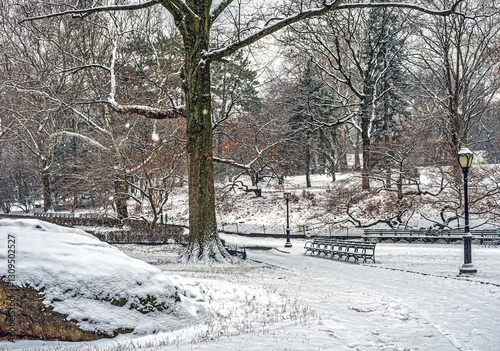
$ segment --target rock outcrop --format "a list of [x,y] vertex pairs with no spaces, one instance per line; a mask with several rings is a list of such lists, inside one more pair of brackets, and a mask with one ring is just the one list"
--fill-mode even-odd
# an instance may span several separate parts
[[67,316],[54,311],[52,307],[43,305],[43,297],[41,293],[30,287],[23,287],[11,286],[1,278],[0,281],[0,340],[10,340],[14,339],[37,340],[78,341],[89,341],[111,336],[100,333],[85,331],[81,330],[75,322],[67,319]]

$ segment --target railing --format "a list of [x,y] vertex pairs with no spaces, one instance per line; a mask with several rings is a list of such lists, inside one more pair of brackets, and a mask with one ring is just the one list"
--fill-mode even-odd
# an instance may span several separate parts
[[[236,222],[232,223],[221,221],[218,224],[218,230],[222,233],[245,235],[252,237],[284,237],[286,232],[286,226],[277,224],[263,224],[242,222]],[[300,225],[290,225],[292,239],[293,238],[306,238],[316,236],[328,236],[346,238],[362,238],[362,229],[358,228],[353,228],[341,229],[335,228],[333,224],[327,223],[314,223],[316,224]],[[174,224],[188,228],[189,224],[187,220],[180,220],[169,220],[168,224]]]
[[112,217],[110,217],[105,214],[91,213],[73,213],[53,212],[34,212],[33,215],[34,217],[49,218],[89,218],[100,219],[104,218],[109,219],[115,219]]

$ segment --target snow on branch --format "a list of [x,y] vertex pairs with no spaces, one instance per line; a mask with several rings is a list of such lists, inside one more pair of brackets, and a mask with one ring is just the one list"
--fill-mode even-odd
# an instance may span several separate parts
[[284,140],[280,140],[278,141],[273,143],[269,145],[268,145],[261,150],[260,150],[256,147],[257,156],[249,162],[246,164],[237,163],[236,161],[229,159],[222,159],[217,157],[213,157],[213,161],[218,163],[227,164],[240,169],[247,170],[252,170],[252,166],[255,162],[259,160],[263,153],[272,148],[283,142],[284,142]]
[[[287,26],[293,24],[302,20],[317,17],[332,11],[345,9],[368,8],[381,8],[386,7],[407,9],[416,10],[427,14],[443,16],[454,14],[458,6],[463,0],[456,0],[450,8],[445,10],[434,10],[424,7],[408,3],[391,3],[387,2],[373,3],[358,3],[342,4],[343,0],[335,0],[328,4],[324,1],[322,7],[307,9],[300,12],[294,15],[278,20],[272,24],[268,24],[263,28],[255,33],[241,40],[239,40],[225,47],[207,52],[205,58],[217,61],[221,60],[226,56],[230,55],[240,49],[254,43],[264,37],[274,33]],[[231,1],[224,1],[222,4]]]
[[86,136],[79,133],[72,132],[68,131],[60,131],[62,132],[58,132],[51,134],[51,137],[62,136],[76,137],[91,145],[92,145],[102,150],[106,151],[110,151],[109,148],[94,140]]
[[84,17],[96,13],[122,11],[137,10],[146,8],[160,4],[169,11],[176,20],[181,21],[186,17],[198,17],[187,4],[182,0],[150,0],[148,1],[130,4],[114,5],[98,6],[81,9],[75,9],[26,18],[19,22],[32,21],[49,18],[67,15],[71,15],[74,17]]
[[388,3],[384,2],[376,3],[352,3],[339,5],[337,8],[339,10],[349,9],[370,8],[383,8],[387,7],[396,8],[400,8],[414,10],[428,14],[433,15],[443,16],[447,16],[453,14],[462,14],[456,11],[459,4],[465,0],[456,0],[452,6],[448,9],[444,10],[434,10],[424,7],[412,4],[404,3]]
[[118,40],[115,40],[113,46],[111,62],[109,69],[110,77],[110,91],[108,101],[108,103],[113,110],[123,114],[137,114],[152,119],[172,119],[184,117],[183,107],[173,107],[164,109],[141,105],[122,105],[117,102],[115,98],[116,94],[116,83],[115,66],[118,47]]
[[184,112],[182,107],[178,108],[174,108],[164,109],[141,105],[121,105],[113,100],[109,100],[108,102],[111,108],[115,111],[124,114],[137,114],[147,118],[154,119],[169,119],[184,118],[185,116]]
[[229,159],[222,159],[217,157],[213,157],[213,161],[219,163],[223,164],[227,164],[240,169],[247,170],[251,170],[251,165],[253,162],[246,164],[237,163],[236,161]]
[[72,15],[75,17],[84,17],[94,13],[106,12],[119,11],[134,10],[146,8],[158,4],[162,2],[159,0],[151,0],[145,2],[130,4],[117,5],[99,6],[82,9],[76,9],[42,15],[23,19],[20,23],[27,21],[33,21],[42,19],[55,17],[67,15]]

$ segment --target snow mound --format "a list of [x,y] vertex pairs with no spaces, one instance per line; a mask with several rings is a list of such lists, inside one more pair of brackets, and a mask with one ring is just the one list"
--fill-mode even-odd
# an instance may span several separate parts
[[0,248],[0,277],[7,276],[7,250],[8,240],[15,238],[16,251],[15,264],[15,284],[19,286],[29,285],[42,293],[44,297],[44,304],[53,306],[55,311],[68,315],[68,319],[76,320],[82,330],[97,331],[112,335],[119,329],[133,329],[135,334],[169,331],[186,327],[212,316],[205,295],[200,287],[190,286],[184,283],[180,277],[167,276],[160,270],[140,260],[131,258],[114,247],[81,230],[64,227],[33,219],[1,219],[0,224]]

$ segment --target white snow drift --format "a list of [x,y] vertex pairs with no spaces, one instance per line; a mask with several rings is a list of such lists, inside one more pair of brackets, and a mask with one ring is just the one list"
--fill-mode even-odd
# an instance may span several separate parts
[[55,311],[68,315],[69,319],[76,320],[83,330],[98,331],[111,334],[119,328],[134,329],[134,333],[139,334],[180,329],[201,321],[211,316],[203,291],[198,287],[188,286],[178,277],[167,276],[158,269],[142,261],[129,257],[115,248],[80,230],[68,228],[32,219],[1,219],[0,227],[0,277],[7,275],[7,238],[15,238],[16,248],[16,285],[21,286],[29,285],[44,293],[44,304],[53,306]]

